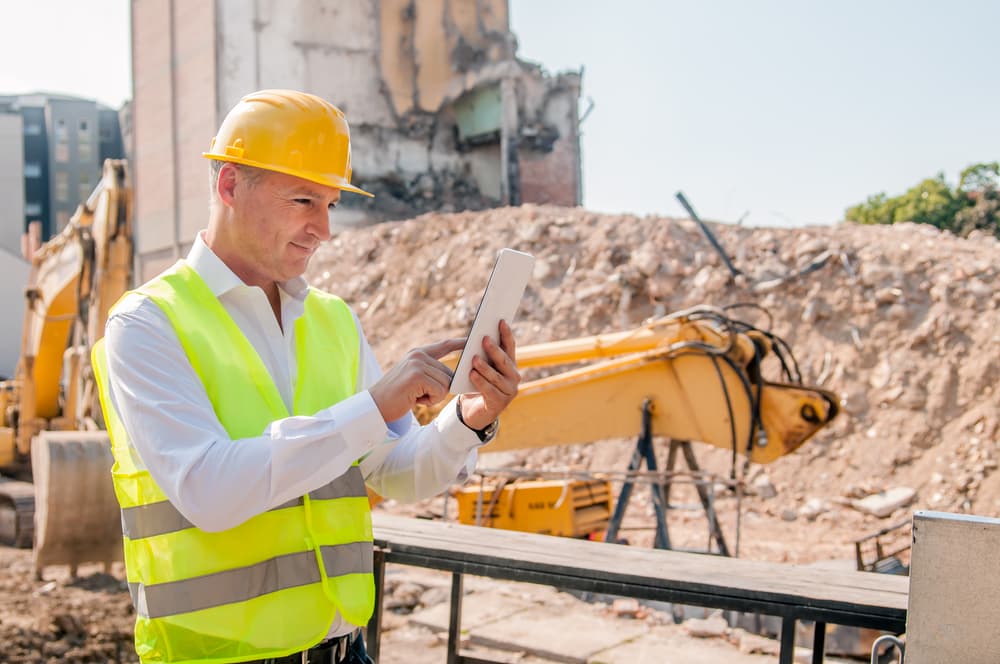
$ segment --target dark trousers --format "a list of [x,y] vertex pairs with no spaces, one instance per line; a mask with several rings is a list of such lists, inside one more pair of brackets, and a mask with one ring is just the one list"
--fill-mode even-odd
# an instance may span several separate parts
[[349,651],[345,660],[345,664],[374,664],[373,660],[368,656],[363,635],[362,633],[351,645]]
[[360,633],[349,646],[343,657],[339,657],[340,651],[336,648],[325,648],[322,644],[307,652],[307,659],[302,659],[302,652],[280,658],[260,660],[247,664],[300,664],[304,662],[311,664],[374,664],[373,660],[368,656],[363,637]]

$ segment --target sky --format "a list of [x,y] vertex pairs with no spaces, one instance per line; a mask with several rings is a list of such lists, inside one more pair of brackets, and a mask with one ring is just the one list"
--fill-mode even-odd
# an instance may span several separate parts
[[[547,71],[584,70],[580,112],[594,105],[581,127],[585,206],[598,211],[683,216],[674,194],[682,190],[701,217],[720,221],[779,226],[833,223],[841,219],[846,208],[881,190],[894,195],[941,171],[952,184],[966,165],[1000,159],[1000,89],[995,76],[1000,62],[1000,3],[992,0],[836,0],[616,0],[510,0],[512,29],[519,39],[519,57],[541,64]],[[88,96],[116,108],[131,95],[128,1],[124,0],[0,0],[0,93],[45,90]]]

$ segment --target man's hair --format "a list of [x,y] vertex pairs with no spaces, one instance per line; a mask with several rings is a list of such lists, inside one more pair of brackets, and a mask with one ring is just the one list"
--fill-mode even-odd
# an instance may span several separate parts
[[219,174],[224,163],[231,163],[237,170],[240,174],[241,178],[245,181],[248,187],[254,187],[264,176],[266,171],[258,168],[215,159],[210,160],[210,204],[214,204],[218,197],[217,190],[217,185]]

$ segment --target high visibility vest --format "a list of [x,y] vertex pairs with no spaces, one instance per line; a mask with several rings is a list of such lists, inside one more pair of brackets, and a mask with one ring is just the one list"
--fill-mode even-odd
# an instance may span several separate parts
[[[95,344],[93,362],[115,461],[112,471],[116,494],[121,507],[127,577],[137,615],[134,644],[142,662],[231,662],[280,657],[311,647],[325,638],[337,611],[352,625],[366,625],[374,605],[371,519],[365,484],[357,462],[343,475],[328,484],[222,532],[204,532],[189,522],[170,502],[142,464],[108,398],[107,375],[103,344]],[[182,260],[166,272],[138,289],[166,313],[220,420],[233,441],[261,435],[270,422],[290,415],[272,378],[257,353],[198,274]],[[294,324],[298,373],[294,396],[294,415],[311,415],[354,394],[359,356],[359,338],[352,314],[340,298],[310,288],[304,313]]]

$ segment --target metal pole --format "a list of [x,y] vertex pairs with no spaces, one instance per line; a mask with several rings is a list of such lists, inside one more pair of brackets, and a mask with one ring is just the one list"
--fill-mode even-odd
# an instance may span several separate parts
[[733,277],[734,278],[743,273],[734,267],[725,251],[715,237],[709,228],[699,218],[684,196],[682,192],[677,192],[676,197],[692,219],[698,224],[703,233],[720,256]]
[[789,616],[785,616],[782,620],[780,653],[779,656],[779,664],[793,664],[794,660],[796,618]]
[[462,660],[460,653],[461,619],[463,584],[463,578],[461,573],[455,572],[452,575],[452,580],[448,642],[447,664],[459,664]]
[[812,660],[813,664],[822,664],[824,660],[825,642],[826,623],[818,621],[814,623],[814,639]]
[[[671,549],[666,518],[666,496],[663,483],[655,482],[650,484],[652,495],[652,499],[657,522],[656,534],[654,541],[654,548]],[[643,402],[642,421],[642,432],[639,442],[639,446],[646,461],[648,469],[654,473],[657,469],[657,463],[652,441],[652,403],[648,399]]]
[[[720,526],[704,479],[700,478],[695,480],[695,487],[707,518],[710,532],[714,535],[721,554],[728,557],[730,553]],[[701,470],[692,447],[690,441],[681,441],[680,447],[689,468],[697,477]]]
[[376,548],[373,553],[373,571],[375,590],[375,597],[373,613],[366,628],[367,653],[374,663],[378,664],[380,650],[381,622],[384,593],[385,561],[385,553],[382,549]]

